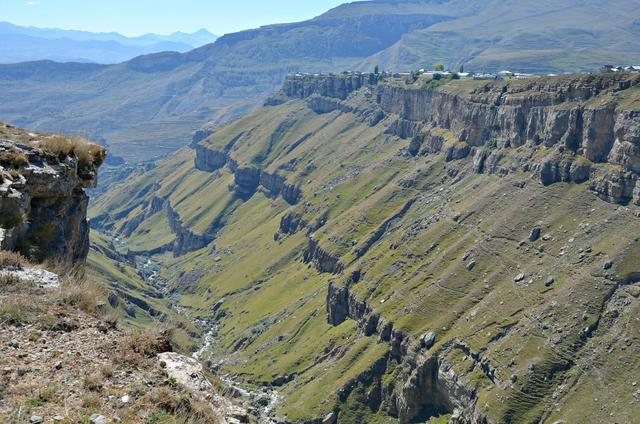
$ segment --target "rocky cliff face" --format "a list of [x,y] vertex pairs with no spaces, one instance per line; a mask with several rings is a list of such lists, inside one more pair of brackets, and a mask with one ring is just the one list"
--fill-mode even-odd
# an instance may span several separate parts
[[260,187],[269,195],[275,197],[280,196],[291,205],[296,204],[300,199],[302,195],[302,190],[295,185],[287,183],[286,178],[275,172],[271,173],[254,166],[241,166],[225,152],[198,144],[195,147],[196,154],[195,159],[195,168],[202,171],[213,172],[227,165],[234,175],[234,185],[232,189],[239,197],[246,200],[252,197]]
[[390,364],[397,363],[396,380],[405,384],[382,384],[377,386],[379,403],[373,408],[379,410],[381,403],[404,423],[413,422],[421,417],[452,413],[452,418],[449,422],[453,424],[487,423],[477,403],[476,388],[473,383],[463,380],[453,369],[450,358],[456,351],[465,353],[471,358],[472,364],[470,372],[476,371],[482,373],[495,382],[494,369],[475,352],[458,340],[453,340],[434,351],[429,352],[436,342],[436,333],[430,332],[423,335],[417,340],[410,335],[395,328],[394,324],[378,314],[372,307],[349,291],[348,286],[338,287],[333,282],[328,286],[327,303],[328,322],[335,326],[340,325],[347,319],[355,320],[361,332],[366,336],[376,336],[380,342],[390,345],[390,355],[382,366],[377,367],[376,372],[372,377],[380,379],[390,371]]
[[[413,155],[446,152],[445,159],[451,161],[473,156],[477,172],[504,172],[500,164],[507,162],[520,150],[525,149],[530,153],[521,165],[525,170],[534,172],[545,185],[560,182],[589,182],[591,189],[610,202],[640,204],[638,181],[640,173],[640,112],[629,106],[626,97],[633,97],[640,86],[640,78],[631,76],[593,75],[534,79],[512,83],[475,83],[472,88],[463,89],[444,86],[439,89],[423,89],[419,82],[409,83],[398,79],[384,80],[378,84],[375,75],[369,74],[342,75],[298,75],[287,78],[278,98],[307,98],[311,106],[324,98],[344,100],[352,93],[364,87],[374,92],[376,101],[370,107],[396,119],[388,128],[387,133],[412,140],[409,150]],[[331,110],[341,108],[339,101]]]
[[97,169],[100,159],[80,159],[75,154],[53,153],[46,147],[38,147],[46,144],[49,136],[28,133],[1,123],[0,146],[0,207],[1,213],[0,250],[19,250],[36,262],[46,261],[64,273],[77,266],[83,267],[89,248],[89,225],[86,217],[88,201],[85,189],[95,187],[97,182]]
[[[200,249],[208,245],[213,240],[212,236],[196,234],[183,224],[179,216],[171,206],[169,202],[165,203],[166,212],[171,230],[175,234],[176,238],[171,249],[166,250],[172,250],[175,256],[179,256],[192,251]],[[154,252],[148,252],[152,254]]]

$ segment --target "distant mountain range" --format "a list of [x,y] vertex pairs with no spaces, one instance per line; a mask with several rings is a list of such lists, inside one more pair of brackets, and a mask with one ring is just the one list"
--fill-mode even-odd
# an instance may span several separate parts
[[0,66],[0,118],[22,127],[61,132],[77,132],[108,141],[112,153],[134,162],[171,152],[188,143],[193,132],[209,122],[219,123],[236,117],[255,107],[280,85],[287,74],[300,71],[318,72],[352,70],[372,70],[375,64],[386,70],[405,70],[428,68],[439,62],[454,68],[464,65],[467,70],[492,71],[507,69],[524,72],[557,73],[597,70],[602,64],[640,64],[640,0],[547,0],[540,2],[520,0],[378,0],[348,3],[317,17],[303,22],[266,26],[223,36],[214,42],[185,53],[163,53],[141,56],[116,65],[36,62]]
[[136,37],[127,37],[116,32],[104,33],[95,33],[83,31],[28,27],[17,26],[6,22],[0,22],[0,62],[5,64],[40,60],[51,60],[61,62],[86,62],[106,64],[120,63],[140,55],[168,51],[185,52],[217,40],[217,36],[203,29],[192,34],[177,32],[167,35],[148,34]]

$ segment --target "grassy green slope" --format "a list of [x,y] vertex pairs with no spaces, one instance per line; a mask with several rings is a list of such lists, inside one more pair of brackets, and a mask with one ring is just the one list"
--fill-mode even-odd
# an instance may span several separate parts
[[[478,403],[494,422],[575,421],[604,422],[613,414],[620,422],[628,422],[640,412],[624,375],[640,376],[637,354],[637,326],[632,317],[638,305],[636,283],[617,290],[611,298],[612,282],[603,276],[603,261],[612,258],[616,277],[623,280],[638,271],[637,206],[623,207],[604,202],[588,191],[587,186],[561,183],[545,187],[518,168],[504,177],[472,173],[470,160],[444,162],[443,154],[413,157],[402,152],[409,142],[384,133],[395,119],[392,115],[372,127],[358,113],[313,113],[303,101],[291,101],[280,106],[264,108],[223,129],[201,144],[224,151],[243,166],[259,164],[302,186],[304,200],[293,206],[259,191],[245,202],[240,201],[210,246],[176,258],[162,257],[161,277],[181,295],[179,303],[189,317],[211,318],[216,324],[215,340],[207,354],[224,371],[251,385],[282,383],[277,413],[293,421],[317,418],[343,405],[343,422],[372,422],[390,419],[384,409],[368,410],[364,386],[339,400],[341,389],[370,372],[389,354],[390,346],[364,334],[350,319],[335,327],[327,325],[326,296],[329,280],[342,285],[353,271],[361,271],[361,280],[351,284],[350,291],[399,329],[416,338],[431,330],[437,335],[433,353],[455,341],[463,342],[496,370],[490,378],[459,350],[447,351],[455,373],[478,393]],[[195,229],[211,222],[229,196],[230,171],[225,168],[210,174],[192,169],[193,153],[186,150],[147,174],[134,179],[98,202],[91,211],[124,225],[141,211],[134,211],[121,222],[113,217],[129,205],[141,204],[130,193],[143,193],[142,199],[165,194],[179,205],[181,218]],[[309,238],[316,239],[322,248],[339,258],[346,268],[341,275],[323,274],[301,260]],[[293,211],[309,223],[327,222],[310,235],[303,231],[276,238],[282,216]],[[361,91],[348,101],[356,110],[366,108],[370,100]],[[442,88],[451,92],[471,90],[476,83],[459,82]],[[544,238],[534,242],[526,241],[533,226],[541,226]],[[593,391],[607,387],[600,403],[589,402]],[[516,153],[525,156],[536,149],[530,142]],[[388,367],[383,382],[394,382],[394,370]],[[141,243],[134,232],[125,243]],[[471,259],[477,263],[472,270],[466,268]],[[522,273],[525,279],[516,283],[513,278]],[[549,276],[555,283],[546,287]]]

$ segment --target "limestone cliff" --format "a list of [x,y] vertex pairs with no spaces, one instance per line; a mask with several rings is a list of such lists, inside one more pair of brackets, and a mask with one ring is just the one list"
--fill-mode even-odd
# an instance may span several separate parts
[[47,262],[62,272],[83,266],[89,250],[89,226],[86,216],[89,199],[84,189],[96,187],[97,182],[97,169],[104,157],[104,151],[95,145],[75,146],[77,152],[52,150],[65,143],[64,138],[26,132],[4,124],[0,125],[0,250],[18,250],[36,262]]
[[286,80],[281,91],[273,98],[282,101],[294,98],[308,99],[311,108],[321,99],[338,99],[332,110],[343,108],[348,104],[341,101],[365,86],[376,100],[367,106],[373,116],[381,113],[395,118],[387,133],[412,140],[409,150],[413,155],[446,152],[446,161],[457,160],[473,156],[477,172],[501,173],[508,172],[508,167],[518,167],[535,173],[544,184],[588,181],[592,190],[611,202],[640,204],[639,188],[640,164],[640,113],[632,104],[640,85],[640,78],[632,75],[580,75],[564,77],[537,78],[511,82],[488,82],[474,81],[451,83],[437,89],[424,89],[421,79],[404,81],[400,78],[378,78],[373,74],[295,75]]

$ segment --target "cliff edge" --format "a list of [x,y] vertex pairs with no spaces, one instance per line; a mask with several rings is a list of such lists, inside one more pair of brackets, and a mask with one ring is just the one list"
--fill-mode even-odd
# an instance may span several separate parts
[[89,225],[86,217],[88,197],[84,189],[97,187],[97,169],[105,159],[106,151],[101,146],[81,140],[52,135],[30,133],[0,122],[0,250],[17,250],[36,263],[47,262],[63,273],[83,267],[89,250]]

